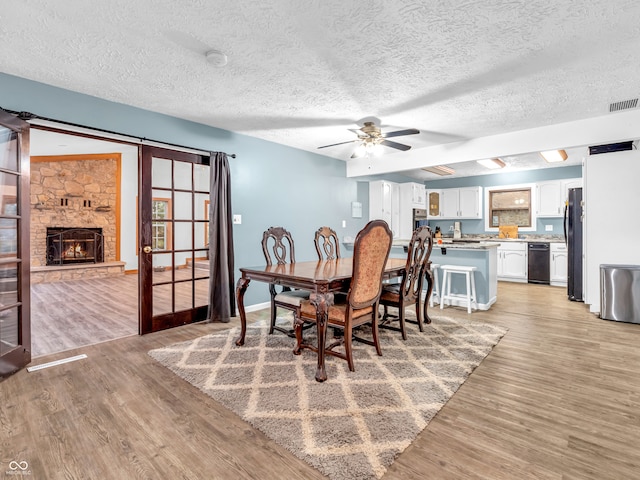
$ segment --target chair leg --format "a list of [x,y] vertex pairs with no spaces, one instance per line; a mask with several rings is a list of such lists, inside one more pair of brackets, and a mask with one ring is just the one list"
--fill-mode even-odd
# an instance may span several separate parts
[[[399,317],[399,324],[403,340],[406,340],[407,336],[406,334],[405,321],[405,314],[404,305],[400,305],[398,317]],[[418,315],[418,322],[420,322],[420,319]]]
[[447,290],[446,290],[448,282],[448,271],[444,270],[443,275],[442,283],[440,286],[440,309],[444,308],[445,299],[447,295]]
[[303,341],[303,329],[304,321],[296,315],[294,315],[294,328],[296,339],[296,346],[293,351],[294,355],[301,355],[301,348]]
[[419,295],[416,301],[415,308],[416,313],[416,317],[420,332],[423,332],[423,320],[426,324],[426,318],[423,318],[423,313],[427,313],[423,311],[422,306],[421,295]]
[[344,341],[345,355],[347,360],[349,371],[355,371],[352,353],[352,330],[351,326],[347,327],[349,328],[345,327],[344,332]]
[[273,334],[274,329],[276,321],[276,314],[277,308],[273,302],[273,300],[271,304],[271,309],[270,313],[271,313],[269,334]]
[[379,339],[379,332],[377,319],[374,314],[373,316],[372,314],[372,333],[374,345],[378,356],[382,356],[382,354]]
[[469,315],[471,312],[472,298],[471,283],[470,272],[466,272],[466,277],[467,297],[467,308]]

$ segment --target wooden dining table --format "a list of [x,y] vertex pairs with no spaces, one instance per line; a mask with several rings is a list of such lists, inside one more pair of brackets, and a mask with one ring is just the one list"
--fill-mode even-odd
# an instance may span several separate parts
[[[311,261],[240,268],[241,276],[237,283],[236,290],[237,304],[241,321],[241,332],[235,343],[238,347],[244,345],[246,333],[246,315],[244,303],[244,296],[248,286],[252,280],[309,291],[311,303],[316,306],[318,344],[316,378],[317,382],[324,382],[327,378],[325,367],[325,345],[328,309],[333,303],[335,292],[348,290],[352,275],[353,258],[340,258],[331,260]],[[406,258],[389,258],[386,263],[384,273],[384,279],[399,277],[405,269]],[[428,286],[427,296],[424,303],[424,318],[428,323],[427,309],[428,299],[432,289],[432,279],[430,273],[426,275]]]

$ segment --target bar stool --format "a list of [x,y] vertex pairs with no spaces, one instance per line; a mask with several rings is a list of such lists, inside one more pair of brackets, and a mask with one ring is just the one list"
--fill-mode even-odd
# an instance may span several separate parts
[[438,296],[438,302],[441,303],[441,298],[439,285],[438,272],[440,265],[432,263],[431,265],[431,269],[433,277],[433,284],[432,291],[431,295],[429,299],[429,305],[432,309],[434,305],[434,296]]
[[[474,266],[448,265],[441,265],[440,268],[443,273],[442,287],[440,299],[440,308],[443,309],[446,301],[449,301],[450,306],[453,299],[464,299],[467,305],[467,310],[469,314],[471,311],[472,303],[475,303],[477,309],[477,303],[474,272],[478,269]],[[453,274],[464,274],[466,279],[466,294],[451,294],[451,282]]]

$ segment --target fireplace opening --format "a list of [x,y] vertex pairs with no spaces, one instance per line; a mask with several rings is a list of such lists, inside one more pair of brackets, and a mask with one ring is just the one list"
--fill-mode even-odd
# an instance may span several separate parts
[[47,265],[57,265],[87,263],[102,263],[104,259],[103,246],[104,242],[101,228],[77,228],[47,227]]

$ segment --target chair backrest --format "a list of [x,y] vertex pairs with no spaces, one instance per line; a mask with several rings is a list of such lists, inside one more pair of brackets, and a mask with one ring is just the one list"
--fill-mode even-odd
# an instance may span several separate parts
[[382,290],[382,281],[384,270],[389,254],[393,237],[392,233],[387,223],[382,220],[372,220],[358,234],[354,242],[353,271],[351,285],[348,296],[348,302],[352,308],[357,309],[373,305],[378,301]]
[[295,262],[294,245],[290,232],[281,227],[271,227],[263,233],[262,245],[263,251],[267,265],[271,265],[275,262],[277,264],[291,263]]
[[407,261],[402,280],[400,293],[407,299],[415,299],[420,293],[422,289],[422,282],[426,273],[425,269],[430,257],[433,246],[433,234],[431,230],[428,226],[421,226],[414,231],[408,247],[407,256]]
[[319,260],[325,260],[323,259],[331,260],[340,258],[339,241],[337,234],[334,230],[327,226],[324,226],[319,228],[315,234],[314,241]]

